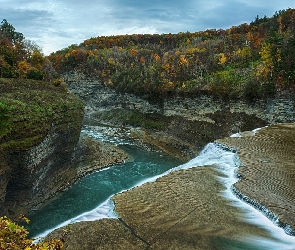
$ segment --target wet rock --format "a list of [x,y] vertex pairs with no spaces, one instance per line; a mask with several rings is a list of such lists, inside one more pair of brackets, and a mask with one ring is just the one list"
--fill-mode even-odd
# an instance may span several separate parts
[[53,238],[63,238],[65,242],[64,243],[64,249],[82,250],[113,249],[146,249],[147,245],[139,239],[134,236],[130,230],[126,227],[118,220],[111,219],[111,220],[106,219],[102,219],[102,220],[90,222],[82,222],[71,225],[69,227],[57,230],[52,233],[46,237],[46,240]]
[[[240,219],[241,213],[227,201],[222,198],[219,192],[224,188],[218,178],[223,176],[214,167],[207,166],[184,170],[176,171],[155,181],[114,196],[114,201],[116,206],[115,210],[119,216],[119,220],[101,220],[93,222],[79,223],[70,226],[70,230],[65,239],[66,249],[82,249],[83,244],[88,247],[90,243],[97,248],[86,248],[90,249],[204,249],[222,249],[223,241],[243,242],[243,238],[251,233],[261,237],[267,237],[267,232],[256,226],[250,225]],[[65,228],[60,228],[49,235],[47,239],[52,237],[59,238]]]
[[[269,216],[272,217],[278,216],[279,220],[278,225],[285,227],[291,226],[295,230],[295,220],[294,216],[295,206],[295,195],[294,191],[295,187],[295,126],[292,122],[291,124],[281,124],[275,125],[259,130],[255,136],[238,138],[228,138],[217,141],[230,147],[237,148],[239,156],[244,166],[239,168],[239,173],[241,180],[234,185],[241,197],[246,196],[249,204],[253,203],[257,209],[262,211],[267,207],[270,211]],[[288,228],[289,234],[293,234]]]

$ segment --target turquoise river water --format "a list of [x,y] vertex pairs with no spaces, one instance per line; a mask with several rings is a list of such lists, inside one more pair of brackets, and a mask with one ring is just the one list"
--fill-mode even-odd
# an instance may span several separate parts
[[179,161],[163,153],[144,150],[128,140],[118,138],[114,139],[106,137],[100,133],[92,126],[87,126],[82,132],[100,140],[112,140],[116,143],[130,155],[131,160],[125,163],[107,168],[93,173],[85,177],[78,181],[68,189],[60,194],[48,204],[36,211],[29,214],[30,223],[27,227],[31,237],[42,237],[54,229],[74,222],[83,221],[89,221],[104,218],[116,218],[116,214],[112,211],[113,205],[110,198],[115,194],[142,184],[149,181],[153,181],[157,178],[174,170],[206,165],[218,165],[227,176],[223,183],[228,190],[222,194],[225,198],[231,200],[234,204],[248,213],[248,222],[254,224],[259,222],[260,226],[266,228],[270,231],[271,236],[277,238],[277,241],[260,241],[248,243],[226,242],[228,249],[256,249],[260,250],[265,249],[295,249],[295,238],[287,235],[279,228],[252,207],[237,199],[230,191],[230,186],[236,181],[234,176],[235,166],[238,159],[237,155],[233,152],[226,151],[214,144],[208,144],[199,156],[187,163],[183,164]]

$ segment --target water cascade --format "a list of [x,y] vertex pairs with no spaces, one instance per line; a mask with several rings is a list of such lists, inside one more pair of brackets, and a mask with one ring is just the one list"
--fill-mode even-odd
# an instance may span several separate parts
[[[278,222],[277,217],[264,207],[260,207],[248,197],[246,197],[233,188],[233,184],[240,179],[237,173],[238,167],[242,165],[235,150],[215,142],[207,145],[197,157],[184,164],[172,167],[176,162],[170,162],[170,166],[166,169],[162,169],[160,174],[157,170],[147,174],[139,174],[140,178],[138,180],[134,179],[132,183],[121,187],[108,196],[93,209],[86,211],[75,216],[41,232],[39,231],[35,236],[40,237],[44,236],[51,231],[57,228],[73,223],[81,221],[89,221],[98,220],[102,218],[118,218],[114,211],[114,205],[112,201],[112,196],[118,193],[134,187],[142,185],[148,182],[153,182],[157,179],[174,171],[182,169],[187,169],[200,166],[214,165],[222,173],[224,177],[219,177],[219,180],[224,184],[225,189],[221,194],[225,199],[230,201],[231,205],[239,208],[248,215],[242,219],[252,224],[256,224],[260,227],[267,229],[275,240],[269,240],[255,239],[255,236],[251,237],[251,242],[259,241],[259,245],[271,249],[275,249],[279,247],[286,249],[291,249],[295,244],[295,237],[289,236],[285,232],[292,234],[287,224],[284,229],[278,226]],[[101,139],[107,139],[101,134],[88,129],[83,131],[91,136]],[[95,173],[96,176],[112,170],[116,167],[112,167]],[[119,144],[126,145],[126,141],[115,140]],[[118,166],[118,171],[123,171],[126,169]],[[169,162],[165,157],[161,163]],[[140,151],[142,155],[140,157],[148,153]],[[158,163],[155,163],[155,169],[158,169]],[[150,168],[151,164],[143,169]],[[143,171],[138,169],[133,171]],[[116,186],[116,183],[111,184]],[[96,183],[99,185],[100,181]],[[258,211],[259,209],[262,213]]]

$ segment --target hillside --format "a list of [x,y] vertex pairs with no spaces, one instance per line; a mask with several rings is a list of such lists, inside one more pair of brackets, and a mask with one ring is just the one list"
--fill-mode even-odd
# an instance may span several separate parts
[[192,33],[164,34],[156,34],[152,35],[144,34],[127,35],[91,38],[78,45],[72,45],[62,50],[51,54],[48,58],[52,63],[55,69],[61,74],[71,71],[81,71],[91,77],[98,79],[106,85],[112,87],[121,92],[130,92],[154,99],[172,94],[191,95],[202,92],[209,93],[219,96],[229,96],[233,98],[245,97],[250,99],[274,95],[278,92],[294,90],[295,81],[295,9],[289,9],[277,12],[271,17],[258,17],[249,24],[244,23],[226,30],[220,29],[214,29]]

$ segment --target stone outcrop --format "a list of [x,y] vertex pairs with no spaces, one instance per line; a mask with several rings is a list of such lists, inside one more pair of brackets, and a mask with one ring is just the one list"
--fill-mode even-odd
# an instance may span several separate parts
[[79,99],[68,93],[62,86],[57,87],[47,83],[33,81],[1,79],[0,86],[0,102],[2,110],[0,138],[0,214],[13,218],[18,216],[22,213],[26,213],[29,209],[43,201],[63,186],[69,181],[64,173],[71,168],[74,153],[77,149],[84,112],[83,109],[83,102]]
[[[113,89],[105,86],[95,79],[88,79],[81,73],[73,72],[65,77],[70,91],[85,101],[85,115],[92,118],[96,118],[102,122],[125,126],[129,124],[125,121],[121,121],[118,117],[118,111],[127,112],[137,112],[145,114],[146,119],[152,119],[155,114],[159,115],[157,119],[163,122],[165,128],[161,131],[146,129],[144,135],[139,135],[145,142],[154,144],[163,150],[185,160],[192,158],[208,143],[220,138],[226,137],[238,132],[252,130],[252,129],[282,122],[293,122],[295,119],[295,102],[292,96],[285,95],[272,98],[249,101],[242,99],[224,99],[206,95],[197,95],[194,97],[185,97],[175,96],[160,100],[156,103],[151,102],[143,98],[127,93],[118,93]],[[107,112],[111,113],[113,109],[117,112],[111,119],[109,115],[105,117],[103,114]]]
[[[66,75],[65,79],[68,85],[69,90],[85,102],[85,115],[90,116],[95,112],[113,109],[125,109],[138,110],[144,113],[161,113],[166,116],[180,116],[190,120],[204,121],[208,122],[215,123],[214,115],[226,111],[234,115],[240,114],[244,114],[249,117],[254,116],[264,121],[268,125],[286,122],[293,122],[295,119],[295,105],[294,96],[285,93],[275,97],[250,101],[245,99],[229,99],[219,98],[203,94],[197,95],[194,97],[180,97],[174,96],[165,98],[156,103],[152,103],[147,100],[129,93],[120,93],[109,87],[104,86],[99,80],[89,79],[82,74],[73,72]],[[238,119],[232,119],[232,125],[228,129],[229,135],[241,131],[245,131],[242,127],[242,121]]]
[[116,164],[120,164],[129,158],[128,157],[127,153],[117,146],[112,143],[101,141],[96,140],[84,134],[81,134],[80,142],[80,146],[83,145],[84,150],[83,148],[82,152],[78,152],[74,159],[75,159],[74,177],[71,183],[80,178],[97,170],[111,166]]
[[25,214],[32,209],[35,209],[54,195],[72,184],[78,179],[98,169],[123,162],[128,157],[125,152],[111,143],[96,141],[81,132],[81,128],[84,115],[84,104],[80,99],[68,93],[63,86],[53,86],[48,83],[30,81],[4,80],[0,82],[0,211],[0,215],[5,215],[16,219],[21,213]]

